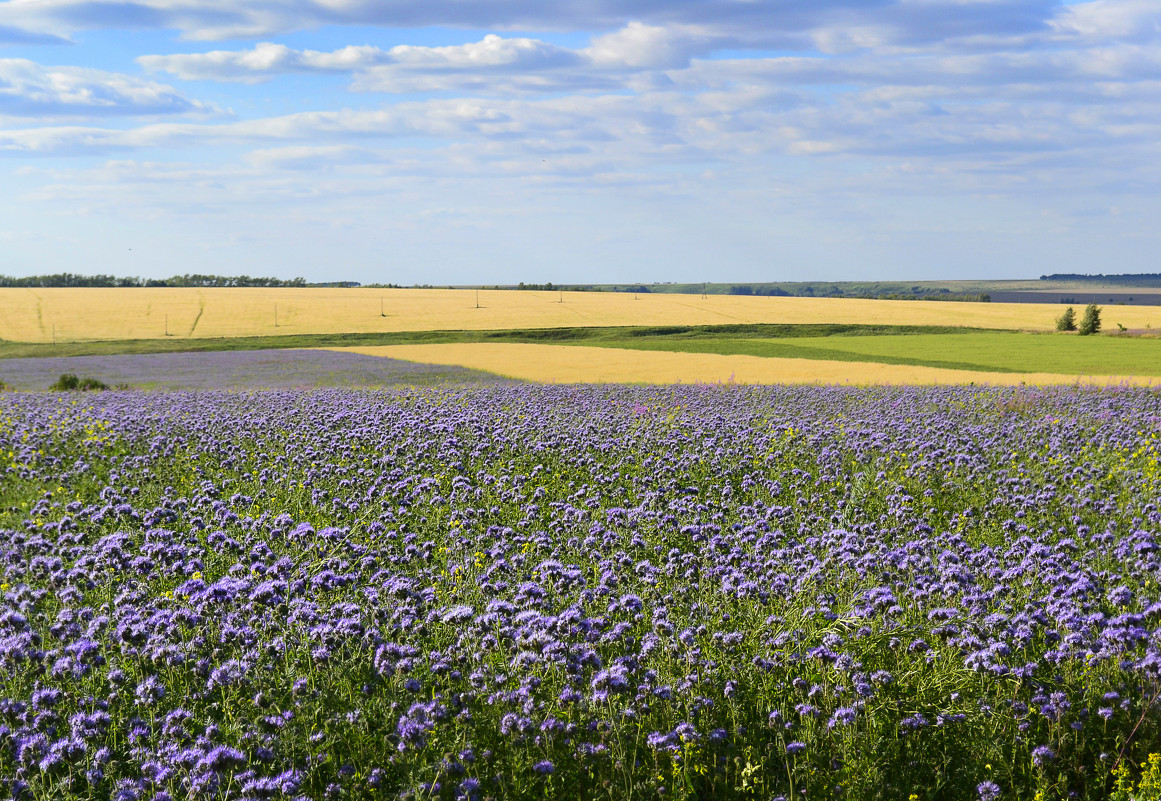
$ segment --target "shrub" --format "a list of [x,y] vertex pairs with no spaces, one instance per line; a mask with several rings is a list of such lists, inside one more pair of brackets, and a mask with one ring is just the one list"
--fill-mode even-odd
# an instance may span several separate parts
[[1088,335],[1097,333],[1101,330],[1100,309],[1096,304],[1090,304],[1086,308],[1078,330],[1080,335]]
[[55,383],[50,386],[50,390],[59,391],[73,391],[78,389],[79,385],[79,378],[74,374],[66,373],[61,375]]
[[108,385],[98,379],[90,377],[80,378],[74,374],[66,373],[61,375],[55,383],[49,387],[50,390],[57,391],[82,391],[101,390],[108,389]]
[[1075,310],[1070,306],[1065,311],[1056,321],[1056,331],[1073,331],[1077,330]]

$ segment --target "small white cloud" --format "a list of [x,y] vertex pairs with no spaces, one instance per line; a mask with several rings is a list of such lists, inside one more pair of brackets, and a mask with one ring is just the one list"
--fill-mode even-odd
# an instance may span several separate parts
[[673,69],[688,66],[692,57],[706,52],[722,42],[722,37],[709,36],[703,29],[693,26],[654,26],[635,21],[618,31],[595,38],[589,47],[581,52],[597,67],[639,69]]
[[879,48],[890,44],[899,38],[898,32],[889,25],[835,25],[820,27],[811,32],[811,38],[819,51],[823,53],[833,55],[851,53]]
[[136,59],[148,72],[167,72],[185,80],[211,80],[256,83],[268,80],[275,75],[298,72],[339,73],[363,69],[390,60],[390,56],[383,50],[370,46],[349,46],[333,52],[306,50],[294,50],[283,45],[266,42],[248,50],[234,51],[221,50],[195,54],[143,55]]
[[1161,8],[1155,0],[1094,0],[1087,2],[1063,6],[1054,19],[1048,23],[1056,33],[1063,36],[1096,39],[1131,39],[1146,37],[1155,40],[1161,31]]
[[491,33],[479,42],[453,46],[437,47],[399,46],[390,49],[390,60],[398,65],[421,69],[508,68],[533,69],[555,68],[575,65],[581,61],[573,51],[538,40],[526,38],[505,38]]

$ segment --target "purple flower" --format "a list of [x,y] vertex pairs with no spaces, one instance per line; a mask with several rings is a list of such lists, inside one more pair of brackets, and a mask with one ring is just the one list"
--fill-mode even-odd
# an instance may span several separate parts
[[854,723],[857,716],[857,710],[851,707],[844,707],[836,710],[828,722],[828,728],[833,728],[837,726],[846,726]]
[[984,781],[977,786],[977,793],[980,801],[994,801],[1001,795],[1001,788],[995,783],[991,781]]

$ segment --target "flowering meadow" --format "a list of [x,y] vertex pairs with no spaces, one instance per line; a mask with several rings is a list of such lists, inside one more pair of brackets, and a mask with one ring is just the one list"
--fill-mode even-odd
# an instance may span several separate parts
[[544,798],[1145,799],[1161,784],[1161,643],[1161,395],[1151,390],[1062,388],[595,387],[498,385],[374,391],[0,394],[0,795],[31,799],[540,799]]
[[361,387],[391,385],[431,385],[441,383],[495,383],[502,380],[492,375],[455,367],[432,365],[330,350],[281,349],[150,353],[122,353],[84,356],[9,358],[0,359],[0,380],[16,389],[45,390],[64,373],[95,377],[110,385],[127,385],[139,389],[277,389],[335,387]]

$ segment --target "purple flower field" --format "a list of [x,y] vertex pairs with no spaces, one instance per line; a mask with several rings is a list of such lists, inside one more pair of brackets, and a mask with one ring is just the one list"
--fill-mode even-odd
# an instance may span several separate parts
[[603,798],[1146,799],[1161,753],[1161,395],[1150,390],[1053,388],[590,387],[506,385],[393,390],[0,395],[0,794],[32,799]]
[[0,381],[18,390],[42,390],[48,388],[63,372],[96,378],[110,385],[128,385],[134,388],[181,390],[219,389],[272,389],[326,387],[374,387],[404,384],[429,385],[444,382],[494,382],[507,380],[468,369],[422,364],[338,351],[282,349],[278,350],[183,352],[170,353],[0,359]]

